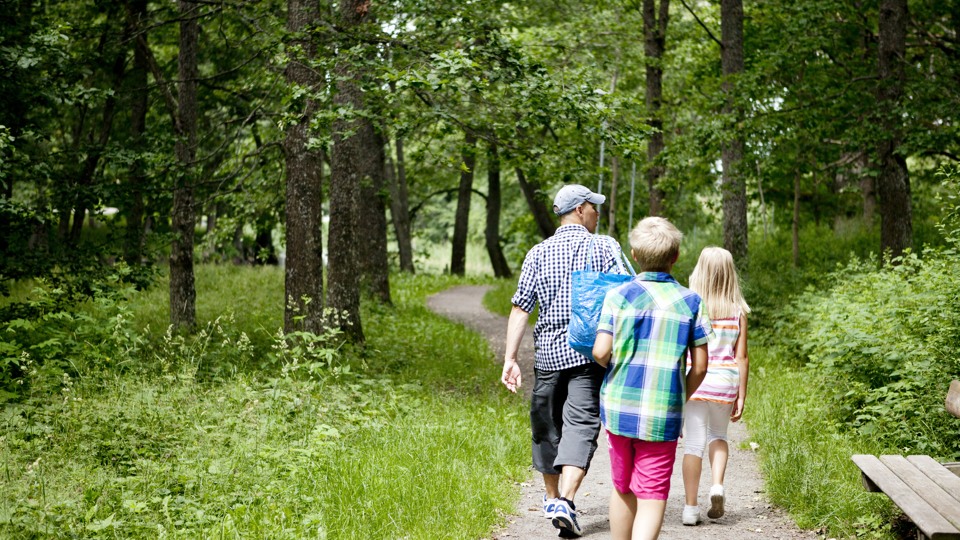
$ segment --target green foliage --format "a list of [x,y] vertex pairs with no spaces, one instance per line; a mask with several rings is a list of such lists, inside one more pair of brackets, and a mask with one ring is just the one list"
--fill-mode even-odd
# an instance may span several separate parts
[[[883,538],[897,534],[896,510],[885,496],[866,493],[859,484],[859,473],[848,457],[857,453],[929,454],[942,460],[960,459],[960,421],[945,412],[943,402],[950,380],[960,378],[960,361],[957,356],[960,315],[957,304],[960,225],[956,168],[941,170],[944,213],[938,225],[944,244],[882,264],[876,257],[856,258],[819,278],[779,309],[769,306],[768,327],[753,335],[751,346],[751,397],[746,413],[754,438],[760,445],[765,477],[773,500],[787,507],[802,527],[827,527],[832,535]],[[789,290],[781,287],[779,299],[789,297]]]
[[33,290],[27,298],[2,306],[0,312],[0,402],[29,393],[43,393],[57,388],[62,377],[74,377],[92,369],[119,368],[129,357],[138,354],[143,339],[134,331],[131,311],[126,299],[135,291],[128,279],[132,271],[123,263],[109,269],[104,268],[102,273],[76,274],[70,273],[56,274],[50,279],[37,280]]
[[[117,369],[116,365],[60,377],[58,385],[1,409],[0,427],[0,536],[22,538],[198,538],[246,536],[261,538],[476,538],[485,536],[516,502],[514,483],[525,478],[528,462],[525,403],[497,387],[498,370],[483,339],[426,311],[425,297],[464,279],[398,276],[393,283],[395,308],[364,304],[371,335],[365,352],[338,349],[324,336],[270,334],[262,345],[244,337],[249,328],[277,328],[283,315],[278,307],[258,314],[258,307],[282,289],[282,274],[268,268],[199,268],[198,281],[232,280],[202,302],[208,322],[194,337],[170,333],[148,340],[149,329],[132,333],[139,347],[128,351],[126,363],[153,365],[158,369]],[[152,290],[131,302],[133,328],[163,311],[152,306]],[[259,363],[262,354],[264,369],[244,371],[235,367]],[[97,312],[90,315],[106,327],[111,315]]]
[[843,279],[826,292],[809,289],[784,311],[784,318],[776,327],[788,344],[796,347],[808,361],[807,372],[825,382],[827,402],[832,404],[829,418],[842,427],[856,429],[861,435],[874,437],[887,448],[901,452],[930,454],[945,458],[960,458],[960,421],[951,418],[943,409],[943,397],[951,379],[960,378],[960,361],[957,356],[960,315],[957,305],[960,276],[956,271],[959,260],[956,254],[927,250],[923,259],[909,253],[895,266],[885,265],[878,270],[876,259],[853,261],[841,270]]
[[745,296],[752,309],[751,326],[772,327],[782,316],[781,311],[784,301],[801,293],[808,287],[819,289],[830,286],[845,278],[844,272],[835,272],[852,257],[868,258],[874,253],[879,242],[879,231],[862,227],[859,222],[854,221],[834,230],[824,224],[810,223],[800,228],[799,241],[799,266],[793,266],[791,231],[785,228],[776,228],[766,239],[753,230],[748,268],[740,269]]
[[823,381],[809,372],[790,369],[789,349],[778,348],[762,339],[759,345],[755,336],[751,344],[751,378],[745,418],[749,424],[752,442],[757,443],[766,488],[773,502],[786,508],[800,527],[807,529],[828,529],[830,537],[889,538],[890,522],[895,513],[893,506],[885,496],[866,492],[860,482],[860,473],[849,457],[856,453],[877,454],[884,448],[871,438],[849,433],[836,424],[823,421],[830,413],[827,397],[835,391],[838,380]]

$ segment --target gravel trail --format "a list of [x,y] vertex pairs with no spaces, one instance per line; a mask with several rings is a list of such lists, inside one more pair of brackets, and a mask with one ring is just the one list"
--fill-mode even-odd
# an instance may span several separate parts
[[[682,526],[683,489],[680,468],[682,441],[679,448],[661,539],[678,539],[734,540],[747,539],[817,539],[817,533],[799,529],[783,510],[767,502],[755,452],[751,448],[748,432],[742,422],[730,424],[730,455],[725,482],[726,496],[726,514],[718,520],[707,519],[709,480],[709,463],[705,460],[701,486],[700,501],[704,523],[695,527]],[[427,304],[430,309],[487,337],[494,355],[492,369],[499,378],[505,344],[506,318],[489,312],[482,306],[482,299],[489,286],[457,286],[430,297]],[[577,497],[576,504],[585,538],[596,540],[609,539],[608,503],[611,490],[609,458],[604,438],[601,434],[600,446]],[[557,530],[543,517],[541,508],[542,486],[540,475],[531,469],[530,479],[520,484],[521,498],[513,515],[508,516],[506,526],[492,534],[495,540],[515,539],[534,540],[558,538]],[[525,333],[519,356],[523,383],[523,399],[528,399],[533,382],[532,328]]]

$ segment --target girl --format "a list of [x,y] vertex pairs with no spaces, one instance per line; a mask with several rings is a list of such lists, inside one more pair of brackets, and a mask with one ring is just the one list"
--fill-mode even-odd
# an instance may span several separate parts
[[728,457],[727,429],[729,421],[738,421],[743,414],[748,378],[747,337],[747,314],[750,310],[742,295],[731,252],[719,247],[707,247],[702,252],[690,278],[690,288],[699,294],[712,321],[714,334],[708,341],[709,358],[706,378],[686,404],[684,412],[684,452],[682,470],[685,492],[685,504],[681,519],[684,525],[697,525],[701,520],[697,497],[699,488],[704,450],[708,449],[713,483],[709,493],[711,506],[707,513],[708,518],[716,519],[724,515],[724,495],[723,480]]

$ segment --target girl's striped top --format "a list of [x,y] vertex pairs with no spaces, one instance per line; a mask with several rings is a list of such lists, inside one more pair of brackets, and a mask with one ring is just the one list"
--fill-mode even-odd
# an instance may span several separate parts
[[[708,342],[709,357],[706,377],[690,400],[723,403],[734,403],[738,396],[740,378],[738,365],[736,361],[735,349],[740,330],[740,315],[736,317],[712,320],[713,333]],[[692,363],[688,357],[688,371]]]

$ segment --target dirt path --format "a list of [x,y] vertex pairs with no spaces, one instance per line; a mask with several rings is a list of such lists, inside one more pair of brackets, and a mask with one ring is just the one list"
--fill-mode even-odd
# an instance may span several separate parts
[[[707,493],[709,489],[709,465],[705,461],[700,501],[704,523],[696,527],[686,527],[681,524],[683,490],[679,464],[682,456],[682,442],[679,449],[661,539],[693,538],[713,540],[750,539],[786,539],[817,538],[815,532],[798,529],[782,510],[769,504],[766,500],[755,454],[750,448],[749,435],[741,422],[730,425],[730,456],[725,483],[727,499],[725,516],[717,520],[706,519]],[[504,349],[506,318],[487,311],[481,303],[488,286],[458,286],[428,298],[428,307],[436,313],[461,323],[487,337],[495,354],[492,369],[498,380]],[[609,539],[608,502],[611,488],[608,450],[602,435],[600,445],[588,474],[578,494],[576,502],[585,538],[600,540]],[[543,491],[541,477],[532,470],[529,480],[520,484],[521,498],[514,515],[508,516],[507,526],[493,534],[493,539],[552,539],[557,537],[557,531],[542,515],[540,503]],[[532,329],[525,334],[519,357],[522,372],[524,396],[528,398],[533,382]]]

